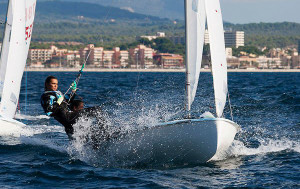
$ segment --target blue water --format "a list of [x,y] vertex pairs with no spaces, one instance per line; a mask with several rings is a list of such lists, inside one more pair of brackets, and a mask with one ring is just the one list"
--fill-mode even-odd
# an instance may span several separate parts
[[[21,113],[17,117],[28,126],[24,128],[16,129],[13,135],[8,135],[0,127],[0,188],[143,188],[199,188],[203,187],[216,188],[240,187],[251,188],[300,188],[300,147],[299,143],[300,119],[300,73],[229,73],[229,89],[234,119],[242,128],[229,150],[227,156],[204,164],[189,166],[158,167],[138,166],[125,162],[115,163],[99,154],[95,155],[82,145],[70,143],[67,138],[62,126],[55,121],[44,116],[40,105],[39,98],[43,91],[43,83],[45,78],[51,74],[59,78],[60,91],[65,91],[77,73],[40,73],[28,72],[27,79],[23,79],[20,100]],[[102,105],[112,126],[123,127],[128,129],[146,127],[160,122],[184,117],[184,87],[185,77],[183,73],[84,73],[79,85],[78,94],[84,98],[86,107]],[[198,116],[207,111],[214,112],[214,103],[211,73],[202,73],[196,99],[193,106],[193,115]],[[225,108],[225,117],[230,118],[229,107]]]

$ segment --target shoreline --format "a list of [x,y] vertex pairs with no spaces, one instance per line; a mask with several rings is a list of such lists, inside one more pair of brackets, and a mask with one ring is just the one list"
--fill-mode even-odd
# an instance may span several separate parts
[[[85,67],[84,72],[163,72],[180,73],[180,72],[184,73],[186,69],[111,69],[91,68],[86,68]],[[242,72],[240,73],[247,72],[269,72],[267,73],[276,72],[286,72],[290,73],[291,72],[300,72],[300,69],[228,69],[228,72]],[[25,71],[32,72],[77,72],[81,69],[79,68],[25,68]],[[211,72],[211,70],[209,69],[201,69],[201,72]]]

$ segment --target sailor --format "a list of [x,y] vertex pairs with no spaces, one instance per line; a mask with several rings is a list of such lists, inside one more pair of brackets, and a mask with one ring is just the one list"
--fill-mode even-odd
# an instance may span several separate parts
[[[74,130],[73,126],[80,117],[93,120],[94,126],[90,128],[92,131],[92,135],[91,137],[93,145],[97,145],[104,141],[110,139],[109,134],[106,127],[106,120],[102,111],[100,107],[96,107],[84,108],[84,104],[82,100],[75,100],[75,95],[71,95],[69,95],[73,97],[70,98],[58,90],[58,79],[54,76],[48,76],[45,81],[45,90],[41,97],[41,104],[44,110],[47,115],[52,117],[55,119],[65,127],[65,131],[67,134],[70,140],[75,139],[73,138]],[[73,94],[75,94],[76,90],[76,84],[70,86]]]
[[[65,131],[70,139],[71,139],[74,132],[74,130],[72,126],[76,121],[76,120],[79,116],[80,111],[83,109],[83,102],[79,103],[75,101],[74,100],[74,99],[75,95],[72,97],[70,99],[61,92],[58,89],[58,79],[54,76],[48,76],[45,81],[45,90],[41,97],[41,104],[44,110],[47,115],[53,117],[65,127]],[[75,94],[76,90],[76,85],[74,88],[72,85],[72,92]],[[72,111],[69,106],[71,105],[73,109],[73,111]],[[73,100],[76,104],[73,105],[72,106]]]
[[70,103],[70,107],[71,111],[72,111],[76,112],[84,109],[84,102],[81,100],[73,100],[71,104]]

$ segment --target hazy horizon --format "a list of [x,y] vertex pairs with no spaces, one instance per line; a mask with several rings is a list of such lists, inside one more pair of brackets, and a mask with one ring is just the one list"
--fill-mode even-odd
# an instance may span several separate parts
[[299,12],[300,4],[300,0],[220,0],[224,20],[233,23],[241,23],[241,24],[257,22],[295,22],[300,23],[300,10]]

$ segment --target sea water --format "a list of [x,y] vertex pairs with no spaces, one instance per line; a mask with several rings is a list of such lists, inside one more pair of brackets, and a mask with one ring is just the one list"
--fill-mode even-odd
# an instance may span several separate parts
[[[20,112],[16,118],[28,126],[15,128],[13,133],[8,133],[0,127],[0,188],[7,188],[153,188],[197,188],[201,187],[218,188],[232,187],[263,188],[300,188],[300,147],[299,143],[300,119],[300,73],[229,73],[229,92],[234,119],[242,128],[236,137],[226,156],[220,157],[215,157],[213,161],[199,165],[173,166],[137,165],[125,159],[121,162],[117,162],[85,145],[78,140],[70,143],[62,126],[53,119],[44,115],[40,103],[40,96],[43,92],[44,86],[44,79],[49,75],[55,75],[59,80],[59,89],[65,92],[76,77],[76,73],[29,72],[23,79],[20,100]],[[101,106],[105,114],[110,129],[118,128],[125,132],[153,126],[160,122],[182,118],[185,114],[184,107],[185,77],[184,73],[84,73],[79,83],[78,95],[84,99],[86,107]],[[210,73],[202,73],[200,77],[199,86],[195,101],[192,107],[192,115],[196,117],[207,111],[214,113],[214,101],[212,83],[212,77]],[[77,133],[78,139],[84,139],[89,130],[90,122],[82,123]],[[225,109],[225,117],[230,118],[230,109],[228,105]],[[113,151],[108,153],[113,155]]]

